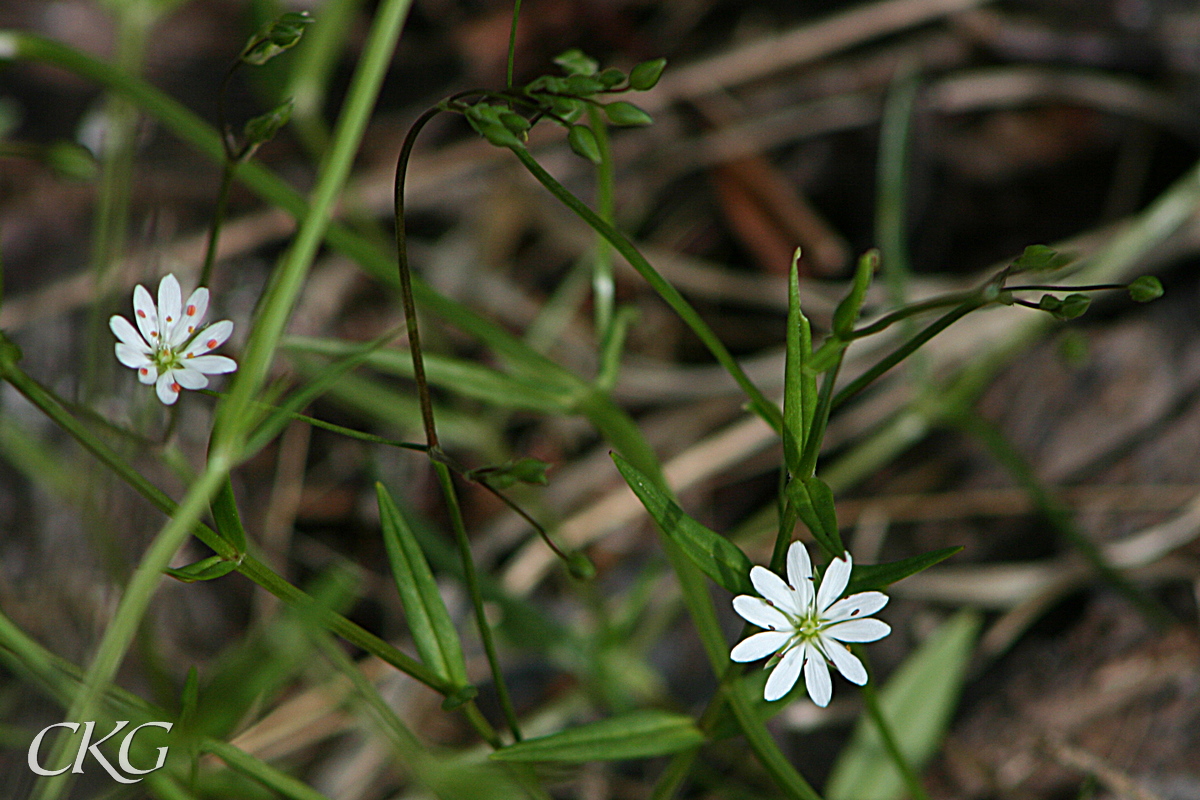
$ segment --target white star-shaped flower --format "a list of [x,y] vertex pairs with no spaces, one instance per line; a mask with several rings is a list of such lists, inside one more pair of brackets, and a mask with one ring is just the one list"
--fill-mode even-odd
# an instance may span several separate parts
[[818,706],[825,707],[831,699],[832,685],[827,662],[831,662],[845,678],[863,686],[869,677],[862,663],[844,643],[877,641],[890,633],[890,627],[880,620],[866,618],[885,607],[888,597],[877,591],[858,593],[839,600],[848,583],[853,561],[849,553],[830,563],[818,588],[814,589],[812,564],[803,543],[793,541],[787,553],[787,581],[765,568],[756,565],[750,572],[751,581],[762,597],[741,595],[734,598],[733,605],[738,614],[764,631],[750,636],[734,647],[731,653],[732,661],[747,662],[773,656],[768,666],[778,660],[766,683],[764,697],[768,701],[778,700],[789,692],[803,671],[809,696]]
[[116,356],[121,363],[138,371],[139,380],[144,384],[155,384],[158,397],[166,405],[175,404],[182,389],[203,389],[209,384],[206,375],[228,373],[237,369],[236,361],[224,356],[207,354],[225,342],[233,332],[233,322],[226,320],[216,322],[197,332],[207,310],[210,295],[207,288],[197,288],[184,305],[179,284],[174,275],[168,274],[159,281],[157,308],[149,292],[141,284],[135,287],[132,301],[137,328],[121,315],[112,315],[109,327],[119,340],[115,347]]

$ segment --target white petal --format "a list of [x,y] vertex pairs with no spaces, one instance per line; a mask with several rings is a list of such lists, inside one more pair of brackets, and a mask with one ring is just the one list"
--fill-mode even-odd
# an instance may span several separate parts
[[208,378],[201,372],[197,370],[184,367],[178,369],[172,370],[175,382],[184,388],[191,390],[196,390],[204,388],[208,386]]
[[135,322],[145,342],[153,347],[159,343],[159,321],[157,311],[150,293],[140,284],[134,287],[133,302],[135,314]]
[[792,631],[792,625],[783,613],[766,603],[763,599],[746,595],[739,595],[733,599],[733,606],[736,612],[749,622],[767,630]]
[[209,289],[201,287],[193,292],[183,307],[182,317],[179,325],[175,330],[172,337],[172,345],[177,347],[185,342],[196,332],[206,313],[209,301]]
[[774,701],[783,697],[792,689],[800,674],[805,651],[805,647],[797,647],[788,651],[772,671],[766,683],[764,691],[764,699],[768,701]]
[[209,352],[224,343],[232,333],[233,323],[228,320],[222,320],[207,327],[196,335],[186,353],[188,357],[197,356]]
[[880,592],[873,591],[854,594],[833,604],[822,616],[824,620],[834,622],[867,617],[882,609],[888,603],[888,597]]
[[766,631],[749,636],[732,649],[730,656],[731,660],[738,662],[748,662],[757,660],[773,654],[786,644],[791,635],[789,632]]
[[139,349],[128,345],[122,342],[115,343],[115,353],[118,360],[124,365],[134,369],[138,369],[152,364],[146,353]]
[[173,379],[172,371],[169,371],[159,376],[156,382],[156,392],[161,402],[166,405],[173,405],[179,397],[180,387]]
[[880,620],[872,619],[858,619],[837,623],[821,630],[823,636],[845,642],[872,642],[887,636],[891,631],[890,626]]
[[818,590],[816,602],[817,612],[823,616],[826,609],[841,596],[847,585],[852,567],[852,560],[850,555],[847,551],[842,559],[833,559],[827,568]]
[[809,696],[815,704],[821,707],[826,707],[831,699],[832,691],[832,683],[827,665],[824,657],[816,646],[810,642],[804,646],[806,656],[804,672],[806,686]]
[[160,333],[166,340],[173,340],[175,331],[179,324],[182,313],[182,305],[180,285],[173,274],[168,274],[161,279],[158,290],[158,309],[161,328]]
[[154,384],[157,380],[159,376],[156,368],[152,364],[148,363],[144,366],[138,367],[138,378],[141,383],[147,385]]
[[767,569],[760,566],[756,566],[751,569],[750,578],[756,590],[766,599],[771,602],[778,608],[786,613],[798,615],[803,613],[803,609],[797,605],[795,594],[789,586],[779,576]]
[[822,637],[821,648],[833,663],[840,673],[848,680],[860,686],[864,685],[868,679],[867,671],[859,659],[842,644]]
[[801,542],[795,541],[790,545],[787,555],[787,572],[789,582],[798,594],[798,601],[802,610],[806,610],[811,604],[814,593],[812,564],[806,548]]
[[152,351],[137,330],[127,319],[120,315],[113,315],[110,319],[109,326],[114,335],[124,344],[141,352],[148,354]]
[[214,355],[204,355],[193,357],[186,357],[185,367],[207,374],[222,374],[232,372],[237,369],[237,363],[232,359],[224,356]]

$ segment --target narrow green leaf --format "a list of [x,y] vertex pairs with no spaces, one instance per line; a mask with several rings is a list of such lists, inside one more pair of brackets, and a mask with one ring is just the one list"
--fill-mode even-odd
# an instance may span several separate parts
[[696,747],[704,741],[704,736],[689,716],[655,710],[640,710],[626,713],[545,736],[525,740],[492,753],[490,759],[513,762],[569,762],[604,761],[657,757]]
[[846,551],[840,535],[832,491],[828,485],[814,475],[806,478],[794,478],[788,482],[786,490],[788,502],[794,505],[797,514],[809,529],[814,538],[830,558],[840,558]]
[[701,570],[720,586],[735,594],[755,594],[748,575],[753,565],[746,556],[735,544],[691,518],[641,472],[614,452],[611,456],[623,477],[665,534],[681,548]]
[[232,545],[238,553],[245,553],[247,548],[246,533],[240,517],[232,487],[231,480],[227,477],[210,504],[210,509],[219,535]]
[[604,106],[605,114],[612,123],[619,126],[644,126],[652,124],[653,120],[649,114],[637,106],[627,101],[617,101]]
[[810,323],[801,310],[798,277],[798,260],[801,252],[798,247],[794,253],[789,276],[789,301],[786,336],[785,391],[783,407],[783,436],[785,459],[789,470],[794,477],[799,477],[801,457],[814,414],[817,400],[816,380],[809,363],[813,355]]
[[665,58],[658,58],[649,61],[643,62],[634,67],[630,74],[630,88],[639,91],[645,91],[655,87],[662,74],[667,62]]
[[[964,610],[941,625],[901,666],[891,677],[880,693],[881,712],[895,732],[899,749],[911,765],[918,769],[935,753],[943,738],[958,700],[969,661],[974,648],[981,622],[979,614]],[[834,765],[825,793],[826,800],[899,800],[905,795],[905,785],[871,721],[864,715],[859,721],[851,740]]]
[[586,125],[572,125],[568,131],[568,142],[573,152],[597,165],[602,162],[601,154],[594,133]]
[[881,589],[933,566],[960,552],[964,548],[960,546],[939,549],[923,554],[888,563],[875,565],[863,565],[855,564],[845,594]]
[[868,251],[859,259],[850,291],[836,308],[833,319],[833,331],[839,338],[848,339],[859,316],[866,294],[879,263],[879,250],[872,249]]
[[212,580],[225,576],[236,569],[240,563],[236,560],[228,560],[218,555],[214,555],[181,568],[167,568],[163,571],[170,576],[184,583],[189,583]]
[[381,483],[376,483],[376,489],[384,541],[409,628],[423,663],[443,678],[463,687],[468,685],[461,643],[424,555],[406,521]]

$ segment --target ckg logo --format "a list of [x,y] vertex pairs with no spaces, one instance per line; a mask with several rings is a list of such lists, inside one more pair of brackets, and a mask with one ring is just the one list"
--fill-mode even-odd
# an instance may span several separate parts
[[169,732],[174,724],[169,722],[147,722],[132,729],[126,734],[119,747],[117,761],[120,771],[115,768],[98,748],[102,744],[117,735],[130,723],[126,721],[117,721],[113,730],[102,738],[92,742],[96,721],[83,722],[84,733],[74,763],[57,770],[44,769],[39,763],[39,750],[46,735],[51,729],[61,727],[70,729],[74,734],[79,731],[81,724],[77,722],[62,722],[53,724],[41,730],[33,740],[28,751],[28,766],[35,774],[48,777],[61,774],[69,770],[76,774],[83,773],[86,758],[91,755],[115,781],[124,784],[139,783],[143,778],[130,776],[147,774],[164,767],[168,750],[166,746],[157,748],[158,758],[154,766],[148,769],[140,769],[133,766],[129,759],[131,746],[135,736],[142,728],[157,727]]

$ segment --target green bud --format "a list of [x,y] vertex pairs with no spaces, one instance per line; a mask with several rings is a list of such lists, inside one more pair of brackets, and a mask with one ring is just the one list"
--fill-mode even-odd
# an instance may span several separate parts
[[594,77],[579,75],[571,75],[565,79],[566,90],[567,94],[576,97],[590,97],[602,91],[606,88],[598,78]]
[[1132,300],[1139,303],[1149,302],[1162,296],[1164,290],[1160,280],[1153,276],[1141,276],[1132,282],[1128,287],[1128,291]]
[[653,120],[649,114],[634,104],[624,101],[616,101],[603,107],[608,118],[613,124],[621,126],[642,126],[652,124]]
[[631,89],[639,91],[647,91],[656,85],[662,74],[667,62],[665,58],[659,58],[640,63],[631,71],[629,80]]
[[1012,265],[1016,271],[1051,271],[1064,266],[1074,260],[1074,256],[1070,254],[1062,254],[1044,245],[1031,245],[1026,247],[1021,256],[1016,259]]
[[548,99],[550,107],[559,121],[568,124],[576,122],[583,114],[585,109],[583,101],[572,97],[553,97]]
[[1062,302],[1057,296],[1046,294],[1040,298],[1038,305],[1039,309],[1052,313],[1057,313],[1062,306]]
[[571,576],[579,580],[587,581],[593,579],[596,573],[596,568],[589,558],[581,551],[574,551],[569,554],[567,560],[567,567]]
[[625,75],[620,69],[614,68],[607,68],[598,75],[597,77],[600,82],[606,89],[610,89],[622,83],[625,79]]
[[64,141],[53,144],[45,152],[45,160],[48,165],[62,176],[70,179],[82,181],[93,181],[99,172],[96,160],[92,153],[88,149],[76,144]]
[[560,66],[568,75],[577,76],[591,76],[597,73],[599,66],[598,62],[585,54],[577,48],[573,48],[554,58],[554,63]]
[[499,118],[502,124],[515,134],[520,135],[527,133],[531,126],[529,120],[522,116],[514,112],[508,111],[500,111]]
[[501,118],[501,109],[490,105],[484,101],[466,109],[465,115],[469,123],[476,131],[494,145],[507,148],[523,147],[523,141],[507,127]]
[[518,482],[533,485],[544,485],[548,483],[546,473],[550,465],[535,458],[526,457],[516,460],[507,462],[503,465],[486,467],[469,471],[464,476],[470,480],[482,481],[494,489],[505,489]]
[[260,66],[298,43],[303,33],[304,27],[313,22],[313,17],[306,12],[288,12],[279,17],[250,39],[239,57],[243,62],[256,66]]
[[602,160],[598,144],[591,129],[583,125],[572,125],[568,132],[568,142],[572,150],[578,155],[598,165]]
[[1090,298],[1083,294],[1073,293],[1061,299],[1049,294],[1043,295],[1039,302],[1039,308],[1050,313],[1058,319],[1064,321],[1075,319],[1084,314],[1088,309],[1091,302]]
[[247,145],[252,148],[256,148],[274,138],[280,128],[287,124],[291,116],[294,103],[293,98],[289,98],[271,110],[248,121],[244,128],[244,135]]
[[1058,315],[1060,319],[1069,320],[1077,318],[1081,316],[1087,311],[1091,304],[1091,300],[1088,296],[1078,293],[1074,293],[1063,298],[1061,307]]

